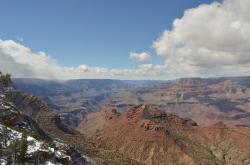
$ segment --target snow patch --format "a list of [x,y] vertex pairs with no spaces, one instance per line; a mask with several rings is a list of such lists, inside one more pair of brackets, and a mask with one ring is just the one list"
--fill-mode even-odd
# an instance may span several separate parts
[[49,161],[48,161],[44,163],[46,164],[44,165],[62,165],[60,163],[56,163]]
[[7,165],[8,162],[4,159],[0,159],[0,165]]
[[6,129],[8,136],[7,146],[9,146],[13,141],[21,139],[22,135],[23,134],[19,132],[9,128],[1,124],[0,125],[0,133],[3,133],[4,129]]
[[29,143],[27,151],[28,155],[29,154],[36,152],[41,149],[41,147],[43,143],[41,142],[40,142],[34,138],[29,136],[28,135],[27,140]]

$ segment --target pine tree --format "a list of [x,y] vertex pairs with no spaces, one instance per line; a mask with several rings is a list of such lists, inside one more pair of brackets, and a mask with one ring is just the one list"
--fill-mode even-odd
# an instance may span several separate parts
[[8,138],[9,138],[8,135],[9,131],[8,130],[4,125],[2,128],[1,139],[3,148],[5,148],[7,146]]
[[4,87],[8,87],[11,83],[11,75],[9,74],[3,75],[5,74],[0,74],[0,82]]
[[[3,151],[4,153],[3,148],[4,150],[3,146],[3,142],[1,141],[0,141],[0,156],[3,155]],[[0,138],[2,139],[2,135],[1,137],[2,134],[0,134]]]
[[18,155],[18,141],[15,140],[9,147],[11,151],[11,159],[9,161],[12,163],[10,164],[16,165],[18,161],[17,159],[18,159],[17,153]]
[[24,133],[23,132],[22,139],[19,141],[18,146],[18,163],[24,164],[27,160],[27,152],[28,146],[27,135]]

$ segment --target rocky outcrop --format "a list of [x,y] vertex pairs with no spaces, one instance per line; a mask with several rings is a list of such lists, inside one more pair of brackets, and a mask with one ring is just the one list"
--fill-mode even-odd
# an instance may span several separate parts
[[166,112],[175,114],[183,118],[190,118],[202,126],[208,126],[221,121],[228,125],[250,126],[250,109],[248,104],[250,99],[250,77],[223,77],[221,78],[183,78],[171,81],[147,81],[143,82],[139,81],[102,80],[73,80],[65,82],[52,81],[28,79],[18,79],[14,80],[14,84],[20,89],[34,94],[49,103],[49,107],[54,109],[63,116],[62,122],[75,128],[79,128],[86,115],[89,113],[99,111],[105,104],[110,104],[120,112],[126,111],[131,107],[146,103]]
[[[210,127],[203,128],[197,125],[197,123],[189,119],[184,119],[172,114],[160,111],[148,105],[140,105],[129,109],[125,114],[119,115],[111,108],[105,107],[103,111],[98,115],[106,116],[112,116],[112,118],[103,117],[102,119],[103,126],[98,128],[98,131],[92,137],[92,142],[97,146],[101,148],[112,149],[124,154],[130,158],[149,165],[158,164],[203,164],[231,164],[232,162],[236,164],[243,164],[250,161],[248,156],[250,147],[250,142],[246,139],[250,134],[250,130],[238,128],[230,128],[222,123],[218,123]],[[241,139],[245,141],[245,146],[243,149],[240,140]],[[229,160],[229,157],[233,157],[235,160]],[[226,160],[221,154],[227,157]],[[241,134],[242,130],[245,134]],[[91,124],[90,122],[85,124]]]
[[[51,114],[52,112],[45,103],[36,97],[22,92],[17,91],[10,83],[7,87],[6,85],[1,85],[2,82],[0,80],[0,151],[0,160],[8,164],[27,164],[28,162],[32,164],[37,164],[38,162],[42,164],[75,164],[88,165],[92,164],[87,159],[87,157],[82,155],[81,153],[71,146],[62,141],[48,133],[48,131],[43,129],[44,128],[39,121],[43,118],[42,114]],[[67,134],[75,132],[73,130],[69,129],[60,122],[60,118],[54,114],[50,116],[56,126],[56,130],[64,130]],[[47,119],[42,121],[46,123],[49,118],[45,118]],[[26,155],[21,157],[20,155]]]

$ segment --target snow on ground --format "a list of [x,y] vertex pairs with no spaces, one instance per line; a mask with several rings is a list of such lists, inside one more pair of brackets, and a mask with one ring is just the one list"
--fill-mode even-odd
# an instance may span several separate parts
[[7,165],[8,162],[4,159],[0,159],[0,165]]
[[[0,133],[2,133],[4,128],[8,129],[7,130],[8,135],[9,139],[7,142],[7,146],[9,146],[12,142],[16,140],[20,140],[22,137],[22,133],[21,133],[10,128],[4,126],[0,124]],[[43,142],[40,142],[34,138],[30,136],[27,137],[28,144],[28,148],[27,153],[30,154],[35,152],[41,149],[42,143]]]
[[48,147],[48,152],[50,153],[54,153],[55,151],[55,149],[50,147]]
[[9,110],[11,107],[2,103],[0,105],[0,109],[3,110]]
[[63,153],[59,152],[61,151],[56,151],[55,154],[55,156],[59,158],[63,158]]
[[62,140],[57,139],[53,140],[53,141],[56,146],[56,147],[61,148],[67,147],[68,146],[64,143],[60,141]]
[[10,145],[14,140],[18,140],[21,139],[22,135],[23,134],[19,132],[4,126],[5,125],[0,124],[0,133],[3,133],[3,130],[6,128],[8,134],[9,140],[7,141],[7,145]]
[[29,145],[28,146],[27,153],[30,154],[35,152],[41,149],[41,147],[43,143],[41,142],[40,142],[34,138],[29,136],[28,135],[27,140]]
[[[47,152],[48,153],[53,154],[58,158],[67,158],[71,161],[71,157],[65,154],[65,152],[63,148],[67,146],[67,145],[61,142],[58,141],[60,140],[54,140],[54,144],[56,144],[56,147],[60,148],[59,150],[55,150],[54,148],[48,146],[48,147],[43,148],[43,142],[36,139],[30,136],[27,136],[28,146],[27,150],[27,154],[33,155],[31,154],[39,151]],[[8,146],[16,140],[21,140],[22,136],[22,133],[19,132],[5,126],[0,124],[0,133],[2,133],[4,128],[6,128],[8,136],[7,146]],[[51,165],[61,165],[59,164],[48,161],[46,164]],[[0,165],[4,164],[4,160],[1,160],[0,158]]]
[[59,163],[54,163],[50,161],[48,161],[44,163],[46,164],[44,165],[62,165]]

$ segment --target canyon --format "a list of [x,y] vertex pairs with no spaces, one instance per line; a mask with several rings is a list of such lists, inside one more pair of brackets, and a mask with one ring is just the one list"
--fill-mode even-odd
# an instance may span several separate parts
[[[46,163],[99,165],[105,164],[118,165],[142,164],[151,165],[178,164],[201,165],[214,164],[223,165],[240,164],[244,165],[250,163],[250,108],[249,104],[250,94],[250,77],[229,77],[227,78],[212,78],[208,79],[196,78],[187,78],[168,81],[135,81],[113,80],[74,80],[66,81],[31,79],[12,79],[8,85],[0,83],[1,104],[0,109],[1,114],[0,119],[1,128],[0,134],[6,136],[3,130],[9,130],[10,143],[14,143],[13,138],[22,144],[24,135],[28,134],[27,139],[28,148],[33,144],[36,149],[31,151],[27,150],[28,156],[26,161],[42,161]],[[2,162],[11,161],[11,154],[6,152],[4,157],[0,157]]]

